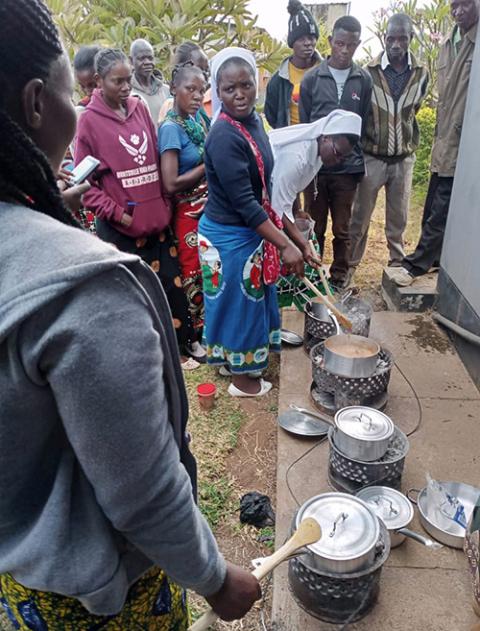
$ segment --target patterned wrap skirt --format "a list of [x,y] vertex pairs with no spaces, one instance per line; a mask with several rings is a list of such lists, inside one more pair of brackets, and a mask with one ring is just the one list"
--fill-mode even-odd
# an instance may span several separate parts
[[172,230],[168,226],[162,233],[142,238],[133,238],[121,233],[110,224],[97,218],[96,223],[97,235],[103,240],[113,244],[121,251],[138,255],[157,274],[165,292],[171,312],[179,346],[182,349],[196,339],[185,295],[182,284],[180,267],[177,248]]
[[124,607],[119,614],[112,616],[96,616],[89,613],[78,600],[50,592],[43,592],[26,588],[17,582],[8,574],[0,575],[0,602],[14,629],[30,631],[187,631],[189,624],[189,617],[185,591],[170,581],[160,568],[152,568],[130,588]]
[[195,330],[202,330],[204,323],[204,304],[202,274],[198,251],[198,224],[207,200],[207,183],[203,183],[192,191],[176,195],[176,201],[173,227],[177,241],[179,261],[181,269],[183,288],[187,299],[191,320]]
[[264,285],[262,272],[263,240],[255,231],[247,227],[220,224],[203,215],[199,223],[199,253],[203,277],[205,312],[204,340],[206,344],[208,363],[214,365],[227,365],[232,373],[239,374],[266,369],[270,351],[281,352],[280,318],[275,285]]

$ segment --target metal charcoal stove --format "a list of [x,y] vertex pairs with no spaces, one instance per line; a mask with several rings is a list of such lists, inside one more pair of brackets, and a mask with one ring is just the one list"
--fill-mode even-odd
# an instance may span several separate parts
[[331,427],[328,436],[330,450],[329,455],[329,481],[332,487],[339,491],[355,494],[361,489],[367,486],[387,486],[400,491],[406,456],[409,450],[409,442],[407,437],[397,426],[389,444],[386,454],[379,461],[369,462],[358,461],[347,457],[336,447],[334,439],[335,428]]
[[[342,302],[342,300],[334,305],[352,321],[352,329],[351,333],[367,337],[369,336],[370,326],[373,310],[371,306],[365,301],[357,297],[350,296]],[[312,312],[311,306],[308,302],[305,306],[304,349],[308,355],[315,345],[336,334],[336,329],[335,325],[332,321],[326,322],[316,317]]]
[[353,378],[336,375],[331,373],[324,368],[324,345],[322,341],[313,347],[310,354],[312,369],[313,382],[311,388],[311,397],[317,408],[322,412],[333,415],[339,410],[346,407],[360,405],[381,410],[385,408],[388,401],[388,387],[394,362],[392,354],[386,348],[382,348],[378,356],[377,366],[373,375],[369,377]]
[[290,590],[299,606],[309,614],[317,618],[330,623],[339,624],[358,621],[366,616],[376,603],[380,589],[380,579],[383,566],[390,554],[390,539],[386,527],[380,521],[380,534],[375,559],[371,567],[358,572],[338,574],[323,572],[314,567],[310,559],[309,552],[290,560],[288,573]]

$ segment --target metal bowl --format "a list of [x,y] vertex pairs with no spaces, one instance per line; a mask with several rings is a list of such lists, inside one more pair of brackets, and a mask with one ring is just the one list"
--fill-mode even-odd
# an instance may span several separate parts
[[[420,517],[420,521],[424,529],[436,540],[450,547],[461,549],[463,548],[465,533],[465,529],[442,514],[436,507],[431,505],[427,500],[427,489],[426,487],[419,491],[416,489],[410,489],[407,494],[408,498],[415,504],[417,504]],[[468,522],[472,514],[474,508],[480,496],[480,489],[464,483],[448,481],[439,481],[440,485],[450,494],[458,499],[463,505],[465,509],[465,514]],[[412,496],[414,493],[418,493],[417,500]]]
[[380,352],[380,345],[371,339],[351,334],[343,334],[341,335],[335,335],[327,339],[324,343],[324,365],[326,370],[336,375],[353,378],[364,378],[371,377],[374,373],[377,367],[378,356]]

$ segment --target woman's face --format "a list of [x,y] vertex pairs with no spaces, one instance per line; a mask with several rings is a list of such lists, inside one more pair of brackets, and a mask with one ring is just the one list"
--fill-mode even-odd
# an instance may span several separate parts
[[241,120],[248,117],[254,109],[256,98],[256,83],[254,78],[250,69],[242,65],[236,64],[230,64],[222,71],[218,85],[218,95],[223,104],[225,111],[231,116],[236,119]]
[[119,61],[113,65],[103,78],[97,74],[97,85],[102,91],[105,102],[112,108],[117,109],[126,103],[131,92],[132,69],[130,65],[127,61]]
[[[64,54],[52,63],[48,78],[43,84],[36,80],[30,83],[25,87],[23,96],[24,118],[28,133],[37,146],[45,153],[54,171],[58,172],[68,147],[74,136],[76,127],[76,115],[72,100],[74,84],[72,73],[67,55]],[[37,89],[32,86],[35,82]]]
[[94,68],[90,69],[86,69],[75,72],[75,76],[76,80],[82,91],[85,96],[91,97],[94,90],[96,88],[95,73]]
[[205,93],[207,88],[207,84],[202,72],[197,69],[183,71],[182,77],[177,85],[173,87],[172,91],[175,101],[175,106],[178,113],[183,116],[195,116],[202,106]]

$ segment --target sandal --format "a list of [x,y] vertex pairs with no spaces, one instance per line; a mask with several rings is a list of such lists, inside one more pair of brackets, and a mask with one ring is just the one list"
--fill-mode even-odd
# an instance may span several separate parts
[[231,396],[236,397],[258,397],[266,395],[272,388],[272,383],[269,382],[262,379],[260,379],[260,385],[261,387],[259,392],[250,394],[243,391],[238,388],[232,383],[228,386],[228,392]]
[[195,370],[199,368],[201,364],[197,361],[191,357],[189,357],[186,361],[181,363],[181,366],[184,371],[191,371]]

